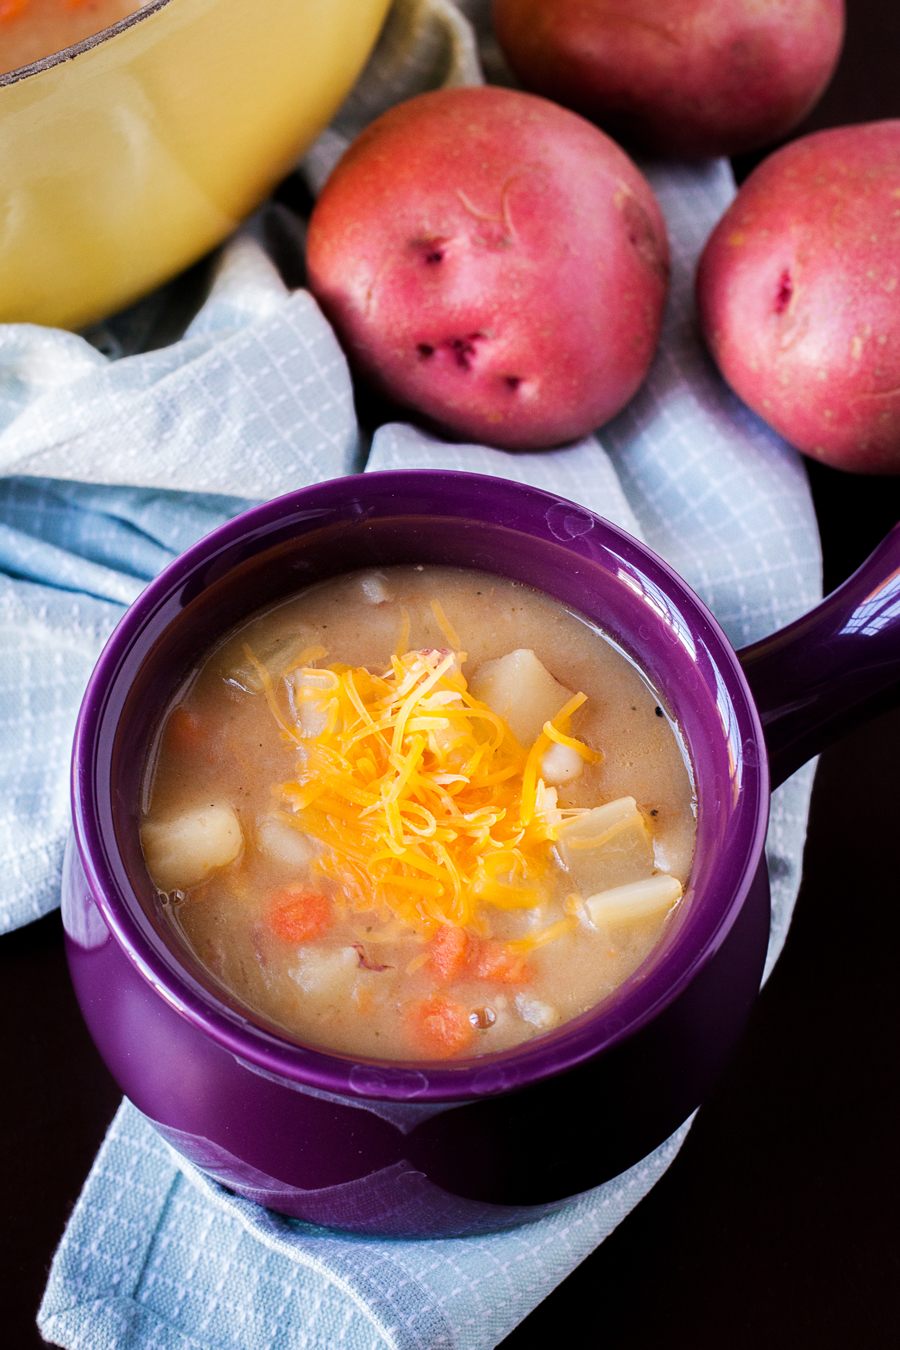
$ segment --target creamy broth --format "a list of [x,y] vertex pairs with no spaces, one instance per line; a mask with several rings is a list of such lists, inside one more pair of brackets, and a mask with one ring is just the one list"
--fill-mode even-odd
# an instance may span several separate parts
[[214,651],[167,711],[145,774],[142,837],[147,865],[170,920],[213,976],[249,1007],[302,1041],[350,1055],[402,1060],[478,1056],[505,1049],[560,1025],[608,997],[658,946],[688,877],[695,840],[692,782],[678,732],[636,666],[587,621],[539,592],[480,572],[409,566],[352,574],[310,589],[258,615]]
[[57,53],[99,32],[141,9],[150,0],[0,0],[0,73],[7,73]]

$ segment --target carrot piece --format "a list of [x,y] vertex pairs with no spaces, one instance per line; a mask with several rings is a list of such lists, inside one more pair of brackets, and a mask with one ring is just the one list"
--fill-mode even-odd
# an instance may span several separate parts
[[458,975],[465,963],[468,946],[468,940],[465,929],[448,924],[438,928],[431,941],[429,963],[432,971],[437,978],[443,982],[450,982]]
[[471,956],[469,963],[472,973],[477,978],[505,983],[527,983],[530,977],[523,954],[509,951],[502,943],[494,941],[485,941],[478,944]]
[[407,1006],[404,1017],[407,1030],[415,1044],[426,1056],[436,1058],[448,1058],[460,1053],[470,1045],[475,1035],[475,1030],[470,1021],[467,1012],[458,1004],[444,994],[435,994]]
[[278,937],[293,943],[304,943],[320,935],[330,927],[333,921],[332,910],[328,898],[319,892],[305,886],[292,886],[278,893],[269,907],[267,918],[269,926]]
[[176,753],[189,753],[197,749],[204,739],[205,731],[203,721],[197,713],[189,710],[182,705],[174,709],[167,721],[165,729],[167,748]]

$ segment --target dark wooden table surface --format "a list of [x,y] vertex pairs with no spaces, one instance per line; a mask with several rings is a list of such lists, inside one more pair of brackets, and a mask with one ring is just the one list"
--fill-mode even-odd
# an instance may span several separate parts
[[[900,1341],[900,1186],[898,1182],[900,922],[900,852],[893,808],[900,795],[900,708],[842,739],[822,756],[815,787],[801,894],[785,953],[763,993],[738,1055],[701,1112],[684,1148],[665,1178],[605,1244],[503,1343],[510,1350],[534,1350],[555,1344],[619,1350],[708,1350],[893,1350]],[[33,1321],[53,1252],[120,1096],[87,1037],[68,981],[58,914],[0,939],[0,1166],[3,1221],[0,1225],[0,1341],[11,1350],[42,1345]],[[900,0],[848,0],[848,37],[841,66],[822,103],[802,130],[900,115]],[[826,590],[850,573],[900,516],[900,479],[861,479],[812,465],[810,474],[823,540]]]

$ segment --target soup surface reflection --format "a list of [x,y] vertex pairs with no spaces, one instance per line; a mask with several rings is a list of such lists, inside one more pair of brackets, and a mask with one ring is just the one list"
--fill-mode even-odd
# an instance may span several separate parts
[[165,713],[145,775],[142,840],[147,866],[170,920],[209,972],[247,1006],[301,1041],[354,1056],[401,1060],[479,1056],[509,1047],[552,1029],[605,999],[653,952],[671,921],[690,870],[695,828],[691,778],[677,730],[636,666],[584,618],[523,585],[473,571],[405,566],[348,575],[312,588],[256,616],[214,650]]
[[99,32],[141,9],[150,0],[0,0],[0,74],[13,71],[61,51]]

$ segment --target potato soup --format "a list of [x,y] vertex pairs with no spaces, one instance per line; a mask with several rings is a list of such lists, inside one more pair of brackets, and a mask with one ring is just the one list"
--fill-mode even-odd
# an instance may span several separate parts
[[304,1043],[356,1057],[410,1060],[480,1057],[545,1033],[606,999],[656,948],[681,898],[691,865],[695,828],[691,775],[677,730],[637,667],[588,621],[541,593],[495,576],[450,568],[403,566],[342,576],[271,607],[231,634],[190,678],[165,713],[144,775],[142,841],[147,867],[169,919],[211,975],[250,1009]]

